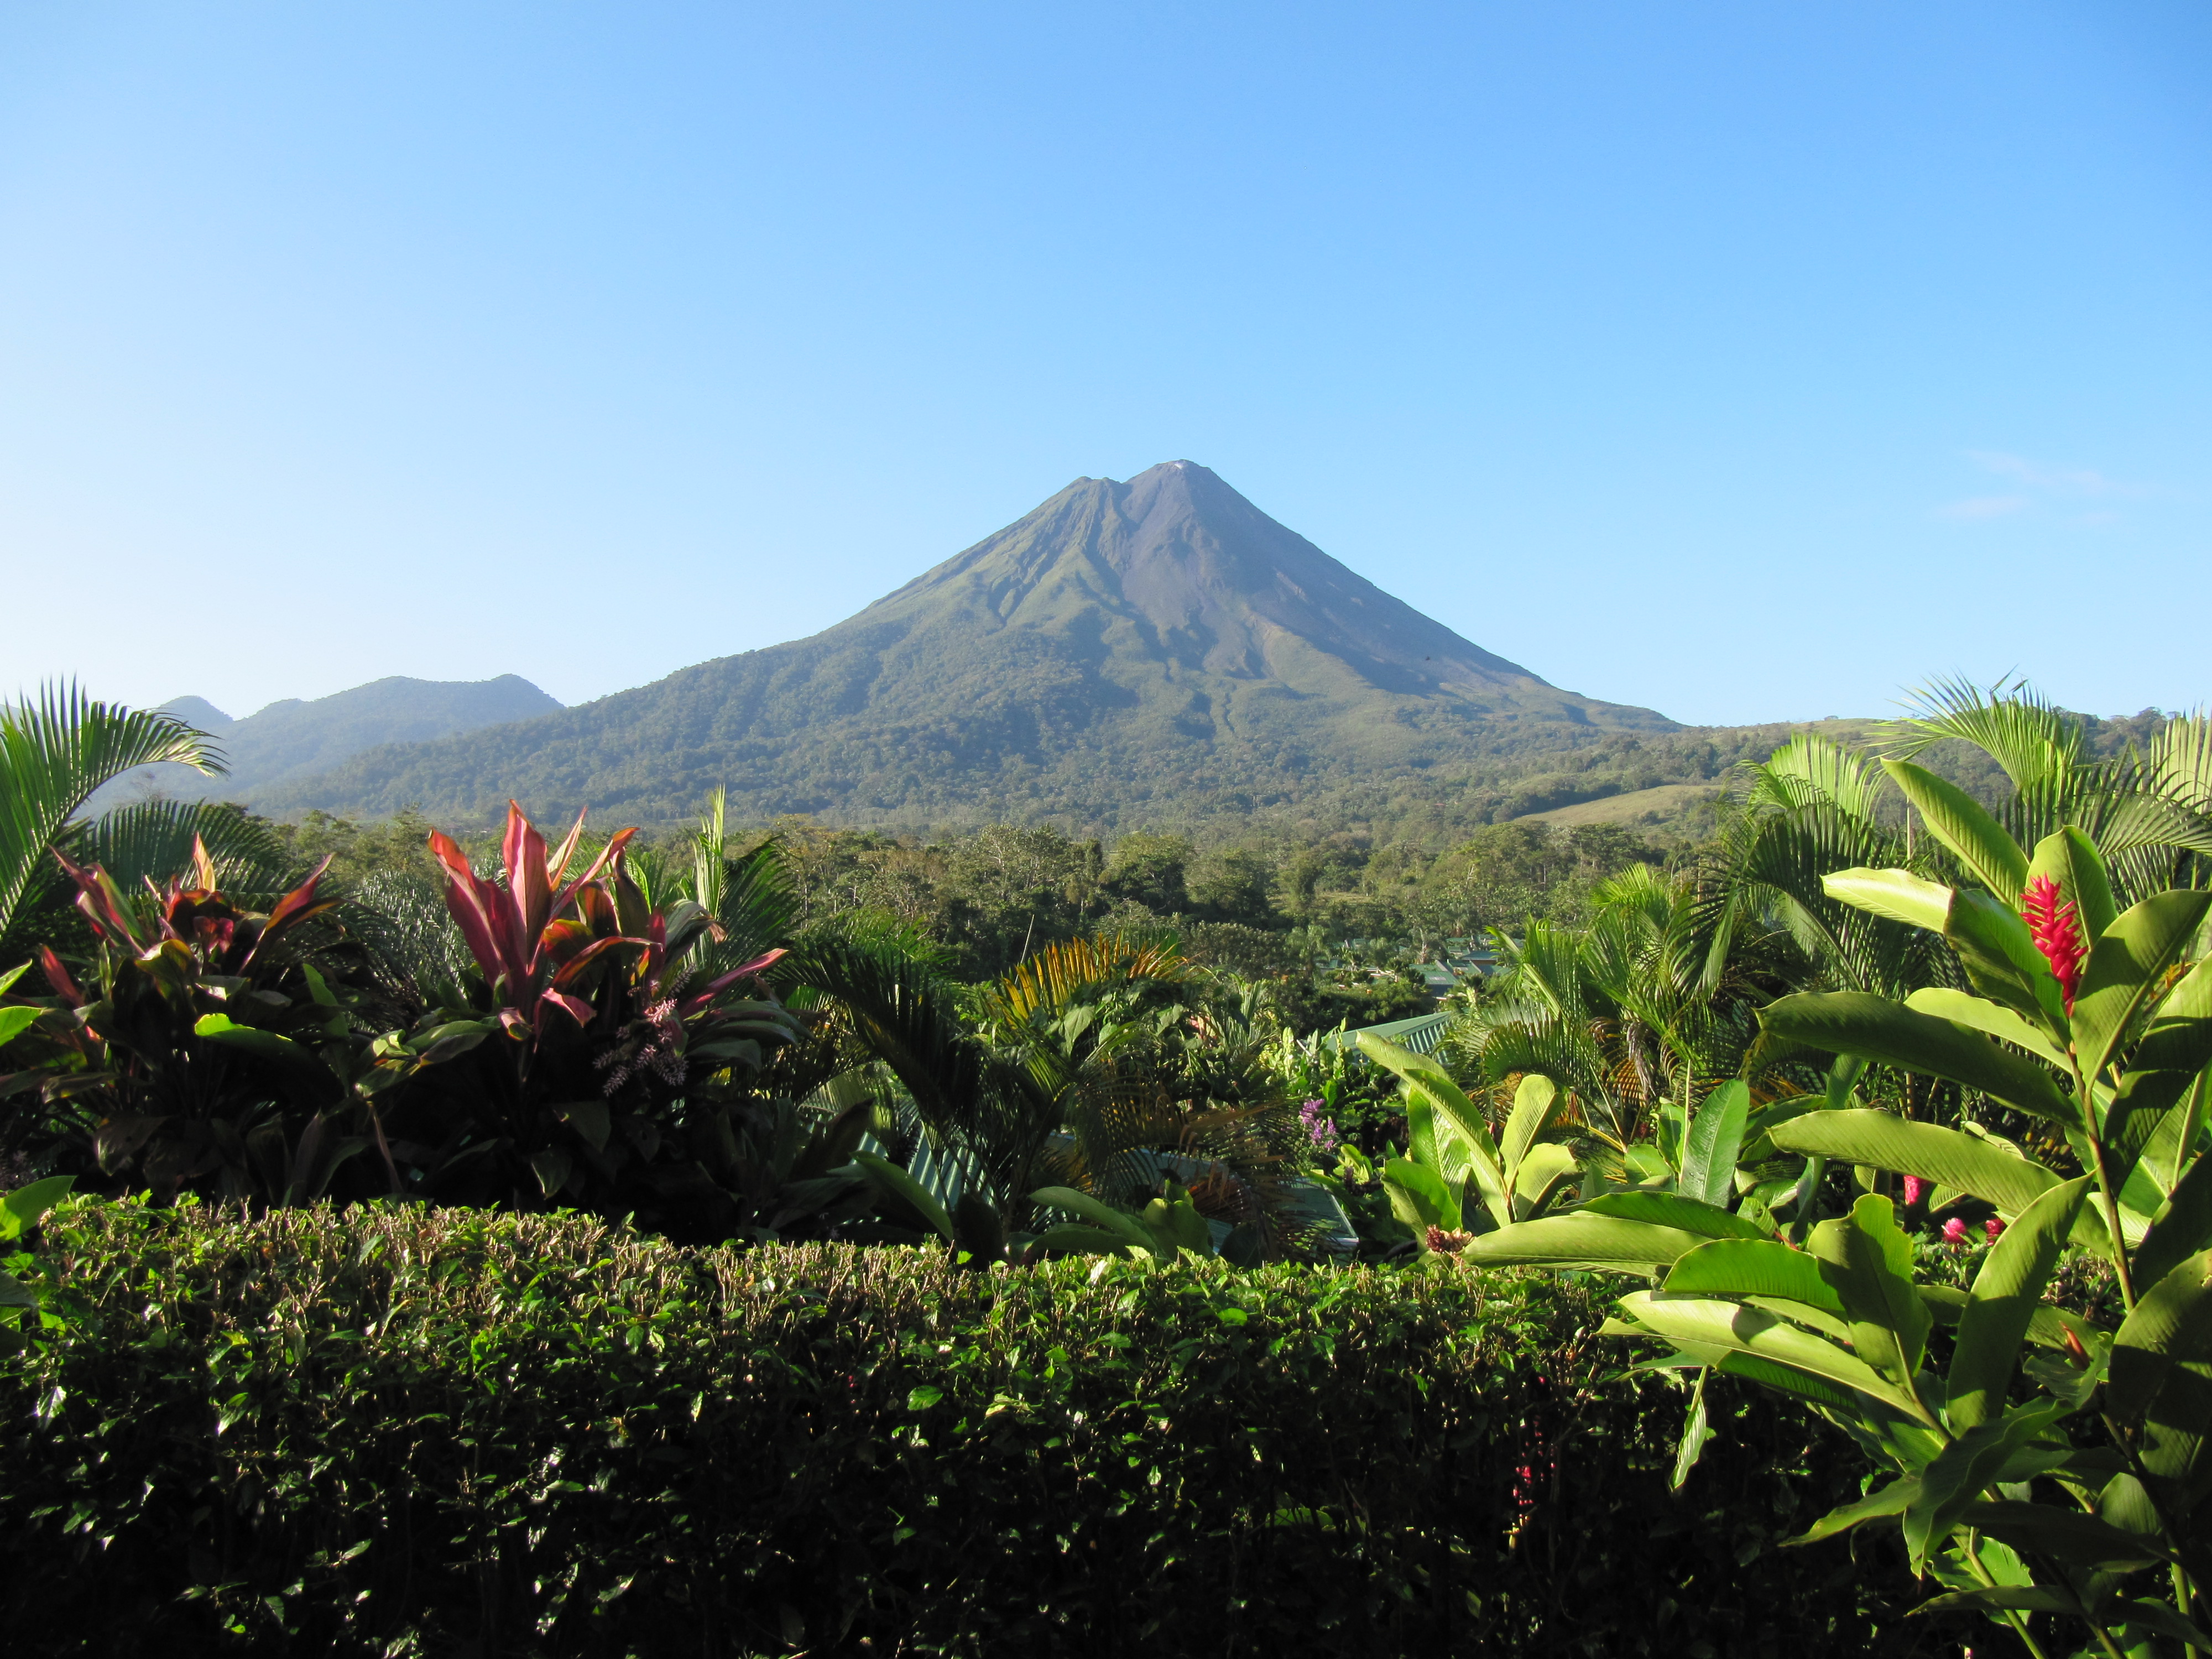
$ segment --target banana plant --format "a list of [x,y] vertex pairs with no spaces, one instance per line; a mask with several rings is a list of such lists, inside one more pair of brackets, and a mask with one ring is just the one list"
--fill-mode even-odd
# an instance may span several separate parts
[[[1871,913],[1941,933],[1964,964],[1972,990],[1920,990],[1901,1001],[1858,991],[1784,997],[1760,1016],[1768,1038],[1946,1080],[2051,1125],[2079,1168],[2039,1164],[1984,1136],[1848,1105],[1788,1116],[1761,1131],[1778,1150],[1907,1175],[1987,1201],[2007,1224],[1966,1291],[1915,1281],[1912,1249],[1887,1198],[1870,1194],[1807,1233],[1802,1249],[1693,1194],[1613,1194],[1644,1208],[1543,1218],[1475,1240],[1470,1259],[1607,1267],[1649,1274],[1654,1285],[1624,1297],[1607,1333],[1664,1341],[1683,1364],[1740,1375],[1791,1396],[1850,1434],[1893,1478],[1793,1540],[1808,1544],[1870,1522],[1899,1526],[1914,1569],[1947,1587],[1920,1611],[1972,1610],[2008,1624],[2039,1656],[2038,1614],[2079,1620],[2110,1659],[2166,1641],[2212,1652],[2206,1585],[2212,1559],[2198,1510],[2212,1485],[2212,1163],[2204,1146],[2208,1061],[2212,1061],[2212,962],[2190,962],[2212,894],[2171,889],[2120,911],[2099,848],[2069,825],[2025,851],[1973,801],[1923,775],[1899,779],[1928,825],[1986,890],[1951,890],[1904,871],[1853,869],[1826,878],[1829,895]],[[2063,1264],[2085,1258],[2108,1268],[2120,1316],[2115,1326],[2045,1300]],[[2163,1594],[2147,1593],[2137,1574],[2162,1573]]]
[[1529,1073],[1521,1079],[1502,1139],[1492,1136],[1485,1115],[1437,1062],[1366,1031],[1356,1036],[1362,1053],[1401,1078],[1409,1133],[1407,1156],[1389,1160],[1382,1167],[1382,1183],[1395,1217],[1412,1228],[1423,1249],[1431,1249],[1446,1235],[1484,1234],[1541,1214],[1582,1172],[1570,1148],[1545,1137],[1556,1127],[1570,1101],[1548,1078]]

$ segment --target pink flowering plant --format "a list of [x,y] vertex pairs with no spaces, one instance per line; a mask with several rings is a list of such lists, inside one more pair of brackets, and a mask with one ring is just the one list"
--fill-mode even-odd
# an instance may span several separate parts
[[447,905],[477,970],[468,1006],[434,1009],[411,1034],[387,1038],[379,1047],[402,1139],[394,1151],[421,1174],[423,1189],[441,1196],[656,1212],[716,1206],[701,1188],[732,1133],[724,1108],[801,1030],[764,981],[785,951],[780,947],[708,965],[725,932],[715,916],[690,897],[656,905],[627,866],[635,830],[623,830],[586,857],[581,815],[554,848],[511,803],[496,874],[479,873],[453,837],[434,832],[429,848],[445,871]]
[[[1866,1524],[1899,1528],[1914,1572],[1938,1583],[1921,1612],[1974,1612],[2008,1626],[2031,1655],[2094,1654],[2212,1651],[2212,1539],[2203,1504],[2212,1490],[2212,1158],[2205,1157],[2212,1058],[2212,957],[2197,960],[2212,892],[2154,890],[2124,907],[2098,846],[2070,825],[2025,849],[1976,801],[1917,766],[1890,760],[1887,772],[1971,884],[1948,887],[1903,870],[1849,869],[1824,880],[1832,898],[1940,934],[1962,967],[1968,988],[1921,989],[1902,1001],[1862,991],[1805,992],[1770,1003],[1759,1018],[1772,1042],[1932,1079],[2040,1122],[2063,1155],[2044,1164],[1984,1136],[1845,1103],[1804,1113],[1769,1131],[1778,1151],[1901,1176],[1908,1209],[1937,1188],[1995,1212],[1984,1224],[1950,1213],[1934,1250],[1972,1272],[1964,1289],[1931,1281],[1891,1199],[1870,1192],[1810,1229],[1801,1249],[1733,1207],[1726,1187],[1613,1194],[1475,1237],[1459,1261],[1613,1269],[1649,1276],[1605,1330],[1671,1347],[1677,1364],[1735,1375],[1787,1395],[1851,1437],[1889,1475],[1795,1541],[1808,1545]],[[2111,1304],[2070,1293],[2090,1282],[2116,1288]]]

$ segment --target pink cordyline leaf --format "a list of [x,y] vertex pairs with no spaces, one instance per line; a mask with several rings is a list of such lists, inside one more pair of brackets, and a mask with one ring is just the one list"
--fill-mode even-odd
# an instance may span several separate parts
[[701,990],[687,999],[680,1005],[679,1015],[687,1015],[706,1006],[718,994],[739,980],[757,975],[789,953],[786,948],[778,947],[719,976]]
[[82,1006],[87,1000],[71,978],[59,958],[48,945],[41,945],[39,948],[39,958],[42,972],[56,994],[73,1008]]
[[499,912],[506,908],[495,885],[476,876],[458,844],[442,832],[433,830],[428,839],[430,849],[447,870],[447,905],[487,982],[495,988],[502,977],[519,982],[523,965],[519,957],[511,958],[504,948],[506,941]]
[[521,938],[533,946],[553,913],[552,895],[546,867],[546,848],[544,839],[525,817],[517,803],[512,801],[502,844],[503,860],[508,880],[508,890]]

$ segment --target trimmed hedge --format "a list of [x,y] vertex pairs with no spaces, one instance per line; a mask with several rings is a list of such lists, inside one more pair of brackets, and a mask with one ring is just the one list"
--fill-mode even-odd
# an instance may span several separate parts
[[0,1533],[9,1644],[19,1651],[395,1655],[868,1655],[1563,1653],[1784,1656],[1953,1651],[1942,1630],[1896,1622],[1911,1586],[1881,1544],[1861,1571],[1844,1544],[1778,1552],[1775,1542],[1859,1489],[1855,1453],[1746,1390],[1720,1401],[1717,1440],[1679,1498],[1666,1487],[1685,1400],[1660,1377],[1614,1384],[1622,1345],[1594,1340],[1602,1293],[1541,1275],[1088,1262],[964,1273],[933,1251],[834,1246],[690,1251],[578,1219],[375,1206],[264,1215],[86,1203],[49,1220],[42,1251],[62,1280],[64,1323],[0,1333]]

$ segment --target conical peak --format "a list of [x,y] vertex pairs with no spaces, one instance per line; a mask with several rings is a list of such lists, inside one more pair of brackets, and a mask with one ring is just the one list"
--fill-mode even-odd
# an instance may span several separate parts
[[1081,477],[1025,516],[872,605],[854,622],[902,619],[908,627],[951,610],[990,617],[988,625],[1105,637],[1118,618],[1138,629],[1146,654],[1164,653],[1189,666],[1247,678],[1291,679],[1294,664],[1317,650],[1375,683],[1437,689],[1450,684],[1543,684],[1526,670],[1483,650],[1382,591],[1261,510],[1209,469],[1186,459],[1161,463],[1123,482]]

